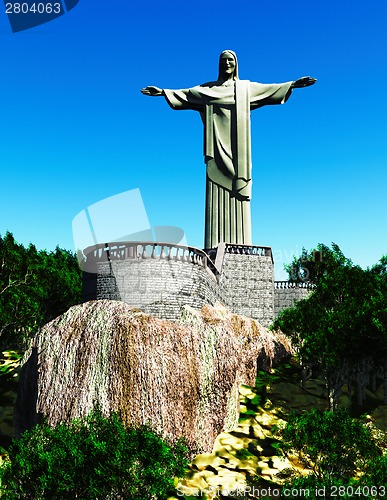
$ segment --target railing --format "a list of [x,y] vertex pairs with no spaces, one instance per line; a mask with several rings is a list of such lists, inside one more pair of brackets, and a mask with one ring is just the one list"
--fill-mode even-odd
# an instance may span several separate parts
[[277,289],[293,289],[297,288],[308,289],[312,289],[314,288],[314,284],[309,282],[301,282],[281,281],[275,281],[274,284],[274,288]]
[[232,254],[250,255],[261,256],[266,256],[271,257],[272,262],[274,263],[273,258],[271,247],[261,246],[244,245],[238,244],[226,244],[225,252]]
[[184,262],[199,265],[205,268],[209,268],[216,276],[218,274],[213,263],[205,252],[196,248],[177,244],[157,242],[151,242],[132,241],[128,242],[115,242],[95,245],[87,247],[83,252],[87,259],[86,264],[88,266],[98,262],[110,262],[129,259],[156,259],[173,261],[178,262]]

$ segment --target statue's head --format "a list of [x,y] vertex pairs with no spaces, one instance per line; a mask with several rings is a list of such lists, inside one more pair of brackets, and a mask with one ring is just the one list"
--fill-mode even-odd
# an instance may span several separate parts
[[220,80],[228,76],[232,73],[234,79],[239,79],[238,72],[238,64],[237,57],[235,52],[231,50],[225,50],[220,54],[219,61],[219,74],[218,79]]

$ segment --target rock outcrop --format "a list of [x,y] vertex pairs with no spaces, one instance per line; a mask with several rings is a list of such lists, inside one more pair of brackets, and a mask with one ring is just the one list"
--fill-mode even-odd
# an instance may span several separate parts
[[26,354],[20,377],[19,394],[15,409],[15,422],[18,433],[33,426],[44,415],[52,425],[86,415],[97,402],[106,413],[118,410],[125,425],[135,425],[147,423],[170,439],[184,437],[193,453],[211,451],[219,432],[232,430],[238,422],[238,390],[241,383],[254,386],[257,368],[269,370],[272,364],[290,353],[291,347],[284,337],[269,332],[254,320],[233,314],[221,306],[214,307],[204,306],[200,312],[187,307],[183,310],[181,322],[174,323],[155,318],[118,301],[98,300],[71,307],[66,313],[47,324],[37,333],[29,350]]

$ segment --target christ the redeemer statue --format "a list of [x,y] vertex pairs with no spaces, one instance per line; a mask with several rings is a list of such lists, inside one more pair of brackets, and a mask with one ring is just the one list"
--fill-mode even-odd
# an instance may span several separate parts
[[207,169],[205,235],[205,249],[214,248],[219,242],[252,245],[250,205],[252,180],[251,170],[250,111],[265,105],[281,104],[286,102],[294,88],[306,87],[316,83],[316,78],[304,77],[297,80],[280,84],[264,84],[238,79],[238,64],[236,54],[229,49],[221,53],[219,61],[219,75],[217,80],[187,89],[179,90],[170,90],[149,86],[141,90],[143,94],[153,96],[164,96],[171,108],[177,110],[190,109],[200,112],[204,126],[204,152]]

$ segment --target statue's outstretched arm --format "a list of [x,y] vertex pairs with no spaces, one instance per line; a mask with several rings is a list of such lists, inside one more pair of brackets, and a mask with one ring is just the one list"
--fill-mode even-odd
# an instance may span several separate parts
[[292,88],[302,88],[307,87],[312,85],[317,81],[316,79],[309,76],[305,76],[305,77],[300,78],[293,82],[292,84]]
[[141,92],[145,95],[155,96],[159,96],[164,95],[164,94],[163,90],[157,87],[153,86],[148,86],[145,88],[141,89]]

